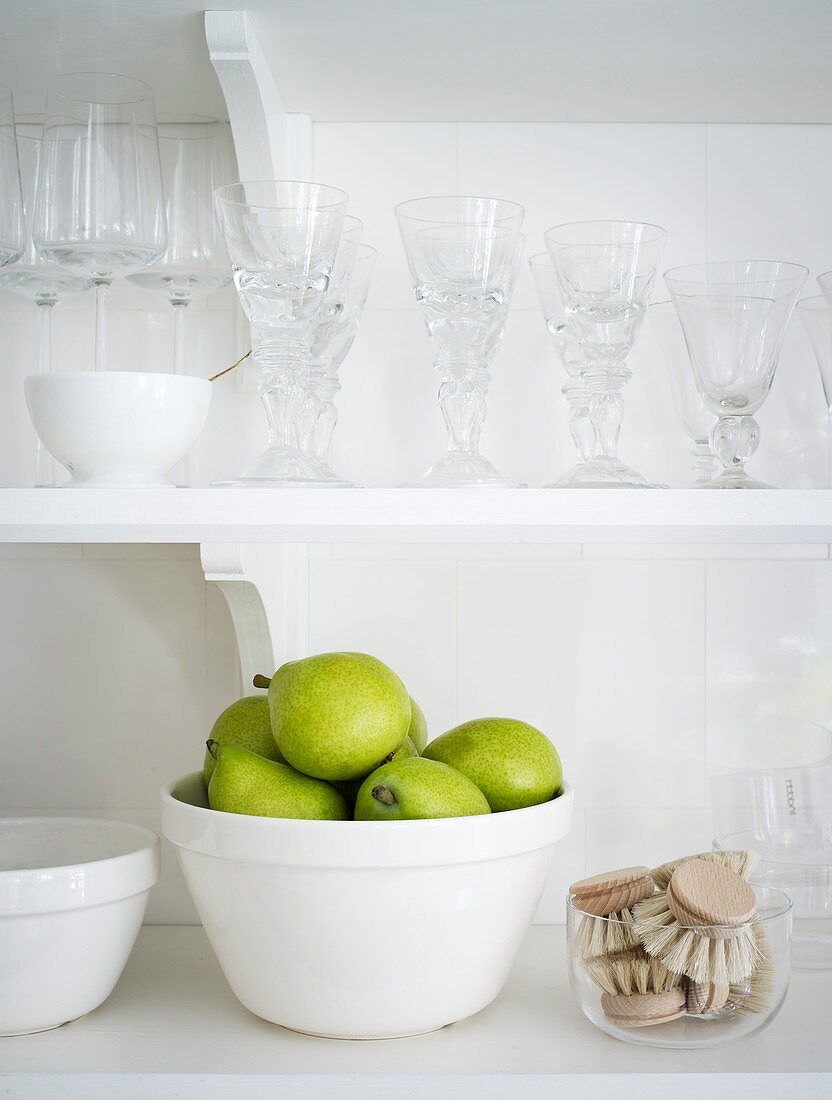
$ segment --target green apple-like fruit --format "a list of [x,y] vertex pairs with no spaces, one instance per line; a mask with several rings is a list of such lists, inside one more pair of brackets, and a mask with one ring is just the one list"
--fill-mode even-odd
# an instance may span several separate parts
[[358,793],[355,806],[355,820],[380,821],[455,817],[485,814],[491,812],[487,800],[475,785],[458,771],[444,764],[415,756],[392,761],[379,768],[364,780]]
[[223,812],[265,817],[322,820],[347,820],[350,816],[348,807],[342,795],[329,783],[300,774],[288,765],[267,759],[239,746],[218,744],[209,740],[207,749],[216,755],[216,765],[208,787],[208,801],[211,809]]
[[428,733],[427,724],[424,713],[412,697],[410,697],[411,709],[411,723],[409,729],[409,736],[415,746],[416,751],[419,756],[423,753],[428,739]]
[[[269,759],[286,763],[273,738],[267,697],[263,695],[250,695],[235,701],[217,717],[210,734],[210,738],[222,745],[236,745]],[[210,782],[216,763],[214,756],[206,749],[203,770],[206,787]]]
[[405,687],[396,674],[378,659],[363,653],[337,652],[321,654],[285,664],[276,671],[269,684],[269,703],[273,734],[278,747],[290,765],[306,775],[329,780],[350,780],[366,776],[377,764],[399,748],[407,736],[411,720],[410,700]]
[[458,770],[476,785],[486,797],[493,813],[532,806],[552,799],[560,789],[563,781],[561,761],[555,748],[543,733],[525,722],[507,718],[484,718],[463,723],[429,743],[423,754],[425,758],[442,762]]

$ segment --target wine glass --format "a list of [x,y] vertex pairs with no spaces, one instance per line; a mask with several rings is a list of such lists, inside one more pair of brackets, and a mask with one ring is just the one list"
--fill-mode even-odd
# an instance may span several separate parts
[[732,261],[679,267],[666,272],[664,276],[683,329],[697,386],[708,409],[719,418],[710,435],[712,449],[725,469],[706,486],[721,489],[770,488],[746,474],[745,463],[759,446],[759,427],[753,415],[761,407],[771,388],[786,328],[808,271],[798,264],[775,261]]
[[569,378],[561,391],[569,407],[569,429],[579,460],[573,467],[546,488],[580,487],[589,461],[594,456],[595,434],[589,412],[589,387],[582,375],[586,362],[586,357],[568,326],[555,271],[548,253],[541,253],[530,258],[528,262],[535,282],[546,326],[560,361]]
[[656,488],[618,458],[618,445],[624,409],[622,390],[632,373],[625,362],[640,330],[667,232],[656,225],[622,221],[588,221],[561,225],[548,230],[544,236],[557,276],[569,328],[587,359],[582,374],[590,389],[590,416],[596,433],[596,453],[583,471],[581,484],[586,487]]
[[0,268],[19,259],[25,247],[25,227],[17,144],[15,130],[15,120],[12,91],[6,86],[0,84],[0,192],[2,199],[0,206]]
[[312,486],[326,479],[326,472],[309,454],[303,454],[297,444],[297,422],[306,397],[306,377],[315,364],[312,348],[315,326],[321,314],[339,250],[348,196],[338,189],[321,184],[290,181],[254,181],[229,185],[215,191],[215,202],[239,297],[252,329],[253,357],[262,372],[259,390],[269,424],[269,446],[239,478],[218,483],[226,485],[255,485]]
[[174,373],[185,374],[185,353],[183,337],[184,311],[193,299],[206,296],[231,282],[231,269],[213,209],[213,194],[216,189],[236,180],[235,158],[227,124],[202,116],[187,116],[181,121],[159,121],[158,132],[167,225],[167,247],[161,259],[146,270],[128,275],[128,280],[146,289],[163,293],[174,310]]
[[[90,280],[78,276],[44,260],[35,249],[31,234],[33,209],[38,163],[40,155],[42,131],[42,119],[17,117],[16,132],[23,196],[23,208],[26,228],[25,247],[20,259],[0,270],[0,287],[33,302],[37,306],[38,322],[38,345],[37,374],[46,374],[51,370],[51,313],[61,295],[85,292],[91,285]],[[56,481],[56,464],[37,436],[35,485],[40,487],[54,485]]]
[[447,452],[410,487],[517,487],[519,483],[503,477],[479,452],[479,442],[486,415],[486,396],[490,378],[490,366],[505,324],[522,246],[519,241],[524,210],[516,202],[467,196],[448,196],[409,200],[396,207],[396,214],[418,302],[434,347],[434,366],[440,378],[439,402],[448,434]]
[[[355,339],[368,294],[377,253],[370,245],[358,244],[341,311],[337,318],[320,336],[313,349],[324,368],[314,384],[313,393],[316,403],[316,416],[309,439],[309,453],[328,471],[332,466],[332,441],[337,419],[337,410],[333,401],[341,388],[338,372]],[[339,484],[348,484],[333,474]]]
[[58,77],[49,84],[38,177],[33,232],[36,248],[45,259],[91,280],[96,289],[95,369],[105,370],[107,351],[107,293],[112,280],[155,262],[165,251],[166,233],[155,110],[152,90],[140,80],[111,74],[77,73]]
[[[811,342],[819,369],[829,416],[830,431],[832,428],[832,308],[824,295],[806,298],[798,302],[796,308]],[[829,453],[829,483],[832,487],[832,440],[830,440]]]
[[712,418],[696,386],[684,336],[674,304],[670,300],[651,304],[649,308],[649,316],[663,352],[668,372],[673,406],[677,420],[691,443],[690,450],[695,487],[699,488],[708,484],[715,475],[716,461],[709,440]]

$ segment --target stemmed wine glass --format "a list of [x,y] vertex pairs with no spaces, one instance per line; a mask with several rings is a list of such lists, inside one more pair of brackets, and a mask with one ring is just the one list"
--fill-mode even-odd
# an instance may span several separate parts
[[[832,307],[824,295],[819,295],[803,299],[797,303],[796,309],[800,316],[813,348],[820,374],[829,416],[829,425],[832,430]],[[829,483],[832,487],[832,440],[830,440],[829,451]]]
[[548,253],[541,253],[530,258],[528,262],[535,282],[546,326],[558,356],[569,378],[561,391],[569,407],[569,428],[579,461],[547,488],[580,487],[589,460],[594,456],[595,433],[589,413],[590,389],[582,375],[587,359],[568,325],[558,286],[556,274]]
[[0,206],[0,268],[17,261],[23,253],[25,245],[25,226],[14,112],[12,91],[7,86],[0,84],[0,192],[2,199]]
[[712,449],[725,469],[706,486],[721,489],[770,488],[746,474],[745,463],[759,446],[759,426],[752,415],[760,409],[771,387],[787,325],[808,271],[800,265],[776,261],[732,261],[679,267],[664,273],[665,281],[681,321],[697,386],[708,409],[719,418],[710,435]]
[[234,182],[236,178],[235,158],[227,124],[202,116],[187,116],[183,121],[159,121],[158,132],[167,225],[167,247],[161,259],[146,270],[128,275],[128,280],[146,289],[163,293],[174,310],[173,370],[177,374],[185,374],[185,353],[183,335],[184,311],[194,298],[206,296],[231,282],[231,268],[213,208],[213,193],[218,188]]
[[314,359],[312,348],[315,325],[320,316],[336,262],[348,198],[343,191],[321,184],[290,181],[255,181],[228,185],[215,192],[215,201],[240,300],[252,328],[253,357],[262,372],[259,390],[269,423],[269,448],[238,478],[220,484],[307,486],[320,484],[327,474],[316,460],[298,448],[297,423],[306,395],[306,381]]
[[[341,311],[323,331],[319,331],[313,350],[320,362],[322,369],[312,386],[316,415],[308,442],[308,453],[328,471],[332,466],[332,440],[337,421],[337,411],[334,400],[341,387],[338,372],[355,339],[368,294],[377,253],[370,245],[358,244]],[[336,475],[332,475],[340,485],[346,483]]]
[[[0,270],[0,286],[34,303],[38,314],[38,349],[37,374],[45,374],[51,370],[51,313],[60,296],[83,292],[91,286],[91,282],[44,260],[35,249],[31,233],[38,163],[41,149],[42,119],[23,119],[18,116],[16,131],[23,196],[23,207],[26,226],[25,249],[19,260]],[[35,486],[49,486],[56,483],[55,461],[37,437]]]
[[587,360],[581,373],[590,390],[590,415],[596,435],[596,454],[583,468],[581,484],[586,487],[656,487],[618,458],[618,444],[624,409],[622,390],[632,373],[625,362],[641,327],[666,235],[662,228],[649,224],[621,221],[591,221],[563,224],[548,230],[544,236],[556,273],[569,327]]
[[106,369],[107,347],[107,293],[113,279],[145,267],[159,259],[167,244],[155,110],[152,90],[137,79],[108,74],[80,73],[60,76],[49,85],[39,166],[33,230],[34,245],[45,259],[89,279],[96,288],[95,369]]
[[696,386],[684,336],[674,304],[670,300],[651,304],[649,308],[649,317],[662,349],[669,376],[672,401],[677,420],[691,443],[690,453],[695,487],[700,488],[706,486],[715,475],[716,463],[709,437],[713,419],[706,406]]
[[479,453],[479,442],[486,415],[486,396],[490,378],[490,367],[506,320],[521,250],[520,232],[524,211],[517,203],[465,195],[413,199],[396,206],[396,214],[416,294],[434,349],[434,366],[440,378],[439,402],[448,433],[448,451],[410,487],[511,487],[521,484],[501,476],[490,462]]

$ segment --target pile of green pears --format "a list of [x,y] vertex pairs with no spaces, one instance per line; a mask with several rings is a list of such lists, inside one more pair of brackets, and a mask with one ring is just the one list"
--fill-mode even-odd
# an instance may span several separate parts
[[282,665],[271,678],[257,676],[255,686],[268,688],[268,694],[246,696],[231,705],[215,720],[203,765],[209,805],[215,811],[268,817],[325,820],[400,820],[469,816],[529,807],[555,798],[562,785],[562,767],[557,751],[543,733],[520,720],[488,717],[467,722],[429,742],[425,717],[397,675],[379,659],[364,653],[339,652],[320,654]]

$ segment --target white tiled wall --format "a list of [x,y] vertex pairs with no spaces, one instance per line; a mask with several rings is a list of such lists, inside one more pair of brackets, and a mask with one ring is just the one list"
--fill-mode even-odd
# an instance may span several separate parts
[[[437,547],[323,546],[310,549],[311,649],[363,648],[392,663],[424,708],[434,734],[472,715],[507,712],[549,731],[579,792],[575,827],[562,846],[538,918],[559,921],[567,883],[609,865],[656,861],[710,843],[704,778],[708,741],[720,719],[773,710],[832,725],[832,569],[826,547]],[[339,469],[363,484],[393,484],[422,472],[444,446],[427,341],[410,290],[391,206],[413,195],[467,190],[516,198],[527,206],[528,253],[539,251],[546,226],[580,217],[616,217],[655,220],[669,229],[666,265],[749,254],[802,261],[816,274],[832,266],[832,126],[324,124],[316,128],[316,177],[344,185],[381,256],[364,324],[344,371],[337,444]],[[194,547],[8,547],[0,549],[0,699],[0,813],[68,812],[121,817],[157,827],[157,790],[163,780],[198,765],[212,716],[240,692],[231,623],[219,594],[204,583]],[[540,485],[572,462],[559,389],[563,381],[524,270],[495,372],[483,449],[506,472]],[[770,399],[760,415],[764,441],[753,466],[758,475],[792,488],[827,485],[828,442],[822,393],[809,345],[794,321]],[[673,419],[659,346],[646,328],[632,357],[622,455],[649,476],[680,487],[688,481],[686,444]],[[33,369],[35,318],[27,304],[1,296],[4,368],[0,383],[0,482],[26,486],[34,474],[34,439],[22,401],[21,379]],[[218,384],[211,420],[194,456],[199,482],[235,471],[258,449],[264,433],[256,397],[239,393],[232,375]],[[141,292],[116,283],[113,294],[112,358],[115,369],[168,369],[172,337],[171,311]],[[191,369],[207,377],[244,351],[232,291],[224,291],[186,314]],[[72,370],[89,364],[93,301],[87,296],[68,300],[54,311],[55,369]],[[148,914],[153,922],[196,919],[170,852],[165,852],[165,871]]]

